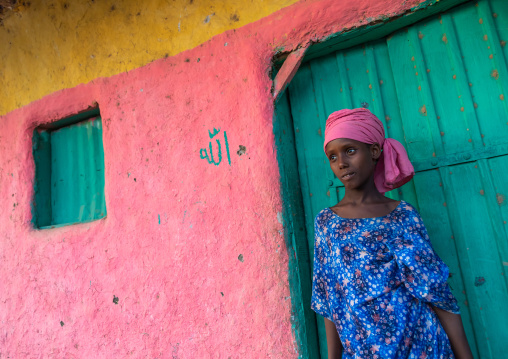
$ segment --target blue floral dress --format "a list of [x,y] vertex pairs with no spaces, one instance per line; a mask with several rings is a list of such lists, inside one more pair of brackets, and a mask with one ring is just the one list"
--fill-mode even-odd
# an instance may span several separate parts
[[315,219],[315,242],[312,305],[314,311],[335,323],[344,349],[343,358],[454,358],[447,336],[430,304],[453,313],[459,313],[459,307],[446,282],[449,273],[447,267],[432,249],[426,229],[417,210],[406,202],[401,201],[397,208],[386,216],[374,218],[346,219],[337,215],[329,207],[322,210]]

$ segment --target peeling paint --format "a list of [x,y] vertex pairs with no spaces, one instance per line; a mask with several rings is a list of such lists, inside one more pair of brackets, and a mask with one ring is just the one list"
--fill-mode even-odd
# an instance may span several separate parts
[[212,14],[207,15],[205,19],[203,21],[204,24],[208,24],[210,22],[211,18],[212,17],[216,14],[214,13],[210,13]]
[[485,284],[485,278],[481,277],[477,277],[476,276],[474,285],[478,287],[479,286],[481,286]]

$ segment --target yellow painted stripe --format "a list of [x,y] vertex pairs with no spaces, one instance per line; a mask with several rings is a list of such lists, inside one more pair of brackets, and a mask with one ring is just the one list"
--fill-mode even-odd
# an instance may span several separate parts
[[183,0],[167,1],[108,1],[90,0],[86,1],[56,0],[51,2],[33,1],[7,14],[0,29],[0,76],[2,83],[0,90],[0,115],[4,114],[60,89],[72,87],[99,77],[106,77],[142,66],[156,59],[174,55],[196,46],[225,31],[240,27],[264,17],[299,0],[241,1],[230,0],[212,1]]

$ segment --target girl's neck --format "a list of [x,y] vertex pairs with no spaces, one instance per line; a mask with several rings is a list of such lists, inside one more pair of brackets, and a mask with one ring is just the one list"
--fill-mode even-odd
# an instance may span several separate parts
[[381,203],[385,202],[387,198],[376,189],[375,191],[367,191],[369,192],[364,191],[352,190],[346,191],[345,195],[341,201],[341,204],[346,205],[344,204],[357,205],[366,205],[376,203]]
[[346,189],[345,194],[343,198],[340,203],[344,205],[344,204],[357,205],[366,205],[374,203],[381,203],[386,202],[387,198],[382,194],[378,190],[375,185],[373,177],[370,181],[360,188],[352,189]]
[[398,206],[399,202],[386,197],[378,191],[373,182],[372,185],[359,189],[347,189],[344,197],[339,203],[330,209],[342,218],[371,218],[380,217],[389,214]]

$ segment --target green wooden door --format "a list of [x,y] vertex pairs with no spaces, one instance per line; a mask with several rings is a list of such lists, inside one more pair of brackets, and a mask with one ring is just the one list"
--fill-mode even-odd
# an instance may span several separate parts
[[[506,358],[505,346],[508,341],[508,285],[507,281],[508,251],[507,223],[508,219],[508,79],[507,61],[508,57],[508,2],[504,0],[483,0],[476,3],[469,3],[395,33],[386,38],[332,54],[304,63],[289,86],[289,100],[293,119],[308,238],[309,252],[313,253],[313,219],[322,208],[336,204],[343,194],[343,188],[331,171],[322,150],[326,116],[337,109],[367,106],[383,121],[388,136],[405,144],[416,171],[414,179],[403,187],[388,194],[393,198],[406,200],[416,206],[423,216],[436,251],[450,267],[450,285],[460,304],[469,341],[476,358]],[[321,358],[326,358],[326,344],[323,322],[318,318]]]

